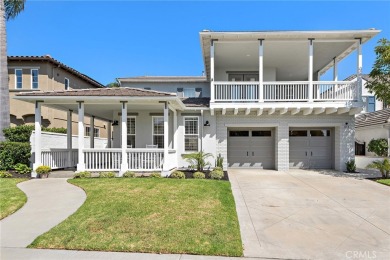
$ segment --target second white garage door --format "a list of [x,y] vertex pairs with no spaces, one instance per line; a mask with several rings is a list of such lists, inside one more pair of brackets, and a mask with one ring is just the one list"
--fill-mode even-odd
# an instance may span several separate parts
[[274,169],[275,155],[274,131],[269,129],[228,129],[228,163],[229,167],[259,168],[270,169]]
[[289,152],[290,168],[301,168],[324,169],[332,169],[332,144],[331,129],[290,129],[289,134]]

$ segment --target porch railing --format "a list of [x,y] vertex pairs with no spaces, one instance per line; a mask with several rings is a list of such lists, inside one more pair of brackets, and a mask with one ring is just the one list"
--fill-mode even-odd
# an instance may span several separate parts
[[122,150],[120,149],[109,148],[105,149],[97,149],[93,148],[91,149],[84,149],[85,167],[86,170],[95,171],[118,171],[120,170],[122,155]]
[[331,81],[327,82],[315,82],[313,85],[313,99],[317,101],[326,101],[339,100],[341,101],[356,100],[358,91],[356,85],[357,87],[357,82],[336,81]]
[[[73,167],[77,165],[78,157],[77,149],[73,149],[70,151],[67,149],[46,149],[41,151],[41,161],[43,165],[46,165],[51,167],[51,169],[58,169],[70,167]],[[69,152],[71,152],[71,161],[69,165],[69,162]]]
[[[356,82],[348,81],[312,81],[313,87],[311,95],[309,89],[310,81],[274,82],[263,82],[263,87],[261,90],[259,82],[223,82],[214,82],[214,97],[211,98],[216,102],[275,102],[280,101],[299,102],[313,100],[314,102],[323,101],[349,101],[358,100],[358,91]],[[263,96],[263,100],[259,99]]]
[[164,150],[162,149],[127,149],[127,153],[129,170],[134,170],[151,171],[162,170],[162,168],[164,157]]

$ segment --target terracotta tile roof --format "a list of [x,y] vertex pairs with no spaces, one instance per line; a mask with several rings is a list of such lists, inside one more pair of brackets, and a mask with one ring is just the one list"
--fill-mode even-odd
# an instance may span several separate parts
[[58,66],[68,72],[74,75],[87,82],[93,86],[97,88],[101,88],[105,87],[104,85],[84,74],[64,64],[53,58],[49,55],[44,55],[46,56],[8,56],[8,61],[33,61],[48,62],[53,64],[56,66]]
[[137,76],[139,77],[134,77],[118,78],[118,81],[123,82],[151,82],[207,82],[207,80],[205,76]]
[[355,128],[378,125],[389,123],[390,123],[390,108],[386,108],[388,109],[379,110],[374,112],[366,113],[356,116],[355,121]]
[[118,88],[110,88],[88,89],[71,90],[51,91],[42,92],[44,91],[26,92],[17,94],[17,96],[116,96],[121,97],[119,96],[132,97],[147,97],[170,96],[176,96],[176,93],[162,92],[135,88],[122,87]]
[[209,107],[210,99],[205,97],[203,98],[181,98],[181,99],[183,103],[186,107]]

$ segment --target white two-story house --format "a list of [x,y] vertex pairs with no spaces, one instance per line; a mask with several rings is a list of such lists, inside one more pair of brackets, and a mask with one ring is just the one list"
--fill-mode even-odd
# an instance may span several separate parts
[[[83,131],[83,116],[87,114],[109,122],[111,137],[107,149],[84,148],[82,141],[72,163],[77,165],[77,170],[116,170],[121,175],[125,170],[146,171],[159,170],[166,174],[175,169],[188,165],[181,155],[202,150],[215,156],[222,155],[225,167],[260,168],[282,170],[293,168],[312,168],[344,170],[346,161],[354,158],[354,115],[362,111],[362,45],[377,34],[379,30],[358,30],[354,31],[303,31],[223,32],[201,31],[200,40],[205,68],[205,77],[140,77],[118,78],[121,88],[25,93],[18,94],[17,99],[36,103],[36,127],[40,125],[40,106],[55,107],[59,109],[77,111],[79,118],[79,133]],[[357,81],[338,81],[338,62],[352,53],[357,53],[356,67]],[[39,145],[35,147],[35,166],[51,163],[41,159]],[[333,69],[334,81],[320,81],[320,76],[329,69]],[[64,149],[64,156],[71,158],[72,154]],[[39,129],[34,137],[39,141]]]

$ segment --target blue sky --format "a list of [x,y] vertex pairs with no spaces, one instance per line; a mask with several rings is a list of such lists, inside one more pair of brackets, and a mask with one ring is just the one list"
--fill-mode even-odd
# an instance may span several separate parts
[[[141,2],[127,1],[44,1],[28,0],[24,11],[15,20],[7,21],[8,55],[40,55],[49,54],[54,58],[105,84],[113,81],[117,77],[148,75],[201,75],[204,68],[199,41],[199,31],[204,29],[232,31],[249,30],[342,30],[375,28],[383,30],[380,34],[363,46],[363,73],[369,73],[375,58],[374,48],[379,38],[390,38],[390,2],[386,1],[375,2],[353,1],[340,2],[334,1],[323,2],[315,1],[287,2],[265,1],[244,1],[236,2],[210,1],[192,2],[188,1],[178,2],[152,1]],[[339,78],[342,79],[356,72],[356,56],[351,56],[339,65]]]

